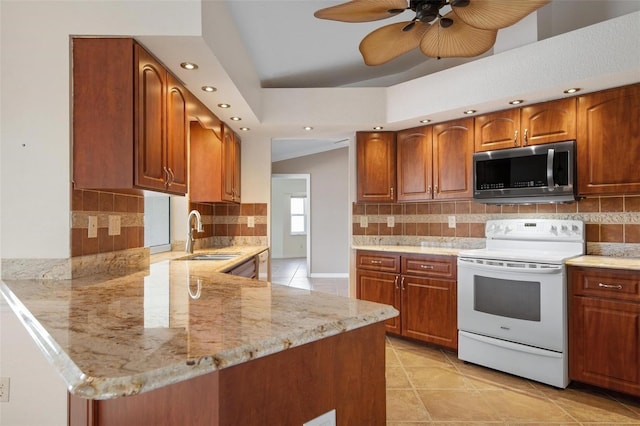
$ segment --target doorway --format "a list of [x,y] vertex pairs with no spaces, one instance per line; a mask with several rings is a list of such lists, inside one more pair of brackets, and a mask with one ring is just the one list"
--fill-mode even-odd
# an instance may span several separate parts
[[310,267],[311,229],[310,198],[310,174],[273,174],[271,180],[271,254],[274,261],[278,259],[295,259],[306,264],[306,276],[309,276]]

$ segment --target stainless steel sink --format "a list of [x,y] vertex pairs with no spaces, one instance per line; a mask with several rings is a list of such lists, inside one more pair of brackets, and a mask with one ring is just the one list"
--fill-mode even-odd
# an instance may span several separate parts
[[219,261],[230,260],[240,256],[240,253],[201,253],[199,254],[195,254],[182,257],[176,260],[198,260]]

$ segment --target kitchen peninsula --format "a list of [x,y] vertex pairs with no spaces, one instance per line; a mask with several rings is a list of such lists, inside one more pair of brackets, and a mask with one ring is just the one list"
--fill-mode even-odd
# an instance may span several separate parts
[[69,389],[69,425],[147,424],[162,425],[216,425],[301,424],[335,409],[337,424],[385,425],[384,320],[397,316],[397,311],[389,306],[283,286],[215,272],[215,262],[201,261],[167,260],[149,265],[149,270],[118,276],[95,276],[70,280],[6,280],[0,284],[0,290],[47,358],[60,373]]

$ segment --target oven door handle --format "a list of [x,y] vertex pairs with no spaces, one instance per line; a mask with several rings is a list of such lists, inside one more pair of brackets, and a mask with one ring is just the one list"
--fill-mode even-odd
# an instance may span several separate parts
[[512,343],[508,341],[484,336],[460,330],[459,333],[465,337],[474,340],[484,343],[501,347],[519,352],[525,352],[539,356],[542,356],[556,358],[562,358],[563,354],[553,351],[542,349],[521,344]]
[[[537,275],[542,274],[556,274],[561,273],[564,269],[564,265],[546,265],[543,267],[530,268],[498,265],[477,264],[474,259],[460,258],[459,257],[458,262],[459,267],[470,268],[482,271],[494,271],[513,272],[517,272]],[[507,265],[511,263],[515,264],[517,262],[500,261]]]

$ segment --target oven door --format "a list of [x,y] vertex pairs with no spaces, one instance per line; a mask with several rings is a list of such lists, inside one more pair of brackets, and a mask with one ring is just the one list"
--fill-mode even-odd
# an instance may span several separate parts
[[564,265],[466,258],[462,257],[458,259],[458,325],[460,330],[554,351],[562,352],[566,345],[566,281]]

